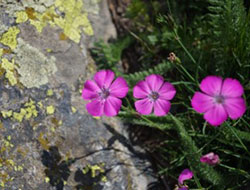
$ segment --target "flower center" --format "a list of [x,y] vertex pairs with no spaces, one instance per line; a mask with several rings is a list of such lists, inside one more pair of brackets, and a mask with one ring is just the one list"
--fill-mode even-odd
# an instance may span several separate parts
[[152,91],[150,95],[149,93],[149,97],[152,101],[156,101],[159,97],[159,94],[157,92],[153,91]]
[[100,95],[101,99],[107,99],[107,98],[110,94],[109,90],[104,87],[102,89],[101,87],[101,92],[99,92],[99,97]]
[[216,96],[215,97],[215,102],[218,104],[223,104],[225,99],[222,95],[218,95]]

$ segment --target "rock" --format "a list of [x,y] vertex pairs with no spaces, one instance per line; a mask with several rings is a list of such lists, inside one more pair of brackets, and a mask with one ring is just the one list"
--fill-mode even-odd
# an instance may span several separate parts
[[[15,6],[6,0],[0,3],[0,21],[5,24],[0,29],[0,39],[13,25],[21,31],[16,36],[12,35],[10,39],[17,39],[17,47],[13,46],[13,40],[7,40],[6,44],[0,44],[0,64],[3,58],[14,61],[9,63],[8,67],[0,65],[0,189],[13,190],[71,190],[75,189],[112,190],[146,190],[148,185],[156,180],[153,175],[147,155],[140,147],[136,147],[131,144],[127,132],[126,127],[115,118],[94,118],[85,112],[85,104],[81,97],[81,89],[83,85],[83,81],[92,76],[95,71],[95,66],[88,54],[87,50],[93,42],[101,38],[107,39],[116,36],[105,1],[97,2],[93,0],[84,0],[82,13],[88,14],[93,27],[94,36],[89,36],[82,30],[75,28],[81,36],[81,41],[78,43],[63,35],[64,28],[60,25],[53,24],[53,19],[61,17],[59,13],[47,14],[48,17],[44,17],[43,12],[53,8],[50,0],[43,4],[35,4],[32,0],[28,1],[28,5],[19,3]],[[26,10],[25,15],[28,7],[30,11],[29,19],[19,24],[15,23],[16,12]],[[10,83],[11,78],[7,78],[6,72],[17,80],[16,84]],[[2,14],[7,8],[9,13]],[[72,0],[76,3],[81,0]],[[41,25],[42,31],[38,31]],[[43,18],[39,21],[41,14]]]

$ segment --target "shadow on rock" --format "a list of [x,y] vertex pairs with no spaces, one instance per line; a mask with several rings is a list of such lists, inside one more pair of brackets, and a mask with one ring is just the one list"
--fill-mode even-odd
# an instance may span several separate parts
[[61,161],[62,158],[56,146],[53,146],[49,148],[49,151],[43,150],[42,157],[42,162],[45,167],[46,167],[45,171],[44,171],[46,175],[50,180],[50,184],[54,187],[56,187],[56,190],[63,190],[64,186],[64,181],[68,181],[67,180],[70,175],[70,168],[69,170],[70,165],[74,163],[75,161],[75,159],[70,159]]
[[95,175],[93,175],[93,172],[90,168],[89,170],[89,166],[86,166],[86,167],[81,170],[82,169],[78,169],[75,173],[75,175],[74,177],[75,181],[79,183],[75,188],[78,190],[102,190],[103,188],[103,186],[98,183],[102,180],[103,176],[102,172],[95,173]]

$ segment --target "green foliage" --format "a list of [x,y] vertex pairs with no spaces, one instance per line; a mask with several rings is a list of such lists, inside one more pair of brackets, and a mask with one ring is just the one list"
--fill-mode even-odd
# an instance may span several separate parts
[[142,80],[147,76],[151,74],[158,74],[163,75],[168,72],[173,68],[173,64],[167,61],[164,61],[164,62],[157,65],[152,68],[151,68],[147,70],[139,71],[132,74],[124,75],[124,77],[127,81],[130,86],[134,86],[139,80]]
[[[134,111],[130,103],[119,114],[120,118],[130,124],[147,128],[148,127],[157,129],[165,135],[156,140],[161,141],[155,151],[161,156],[156,162],[157,168],[160,175],[165,177],[171,184],[171,189],[173,189],[179,174],[184,168],[189,168],[195,173],[195,179],[185,182],[192,188],[215,190],[234,190],[243,189],[250,184],[250,124],[250,113],[249,104],[243,117],[236,121],[229,120],[221,126],[216,128],[208,125],[200,115],[194,112],[190,105],[190,101],[195,91],[199,90],[199,82],[208,75],[218,75],[224,78],[229,77],[239,79],[245,90],[245,101],[250,103],[250,83],[249,79],[250,67],[250,13],[243,4],[243,0],[191,0],[183,2],[183,0],[153,0],[149,1],[133,0],[126,14],[131,21],[133,27],[123,36],[129,36],[117,42],[107,45],[101,43],[97,45],[96,60],[101,68],[108,68],[118,72],[118,63],[121,59],[124,49],[133,51],[136,56],[135,64],[130,64],[130,74],[117,73],[127,80],[131,88],[140,80],[153,73],[162,75],[167,81],[171,81],[175,86],[177,93],[172,103],[171,114],[164,117],[146,116],[141,116]],[[220,156],[221,163],[214,167],[209,166],[200,162],[200,156],[213,151]],[[168,62],[169,52],[174,52],[182,62]],[[135,101],[130,90],[128,98],[132,105]],[[128,38],[130,42],[126,42]]]
[[131,43],[132,42],[130,37],[128,36],[126,37],[118,40],[113,43],[109,44],[107,44],[103,41],[98,41],[100,42],[95,43],[95,48],[92,49],[91,52],[96,62],[99,69],[112,69],[115,71],[117,71],[117,65],[120,60],[121,62],[121,58],[123,50],[127,48]]

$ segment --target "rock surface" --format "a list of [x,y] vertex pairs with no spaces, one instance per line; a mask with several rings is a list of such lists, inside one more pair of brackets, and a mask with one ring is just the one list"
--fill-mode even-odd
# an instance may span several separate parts
[[[32,0],[23,2],[4,0],[0,2],[0,148],[0,189],[13,190],[92,190],[146,190],[156,180],[152,175],[147,156],[140,148],[132,146],[125,128],[116,118],[94,118],[86,113],[84,102],[81,97],[81,90],[84,80],[91,77],[96,69],[93,61],[88,55],[88,48],[92,46],[94,41],[101,39],[107,40],[116,37],[116,32],[111,20],[105,0],[44,0],[37,4]],[[78,8],[78,15],[74,15],[75,11],[70,13],[70,7],[74,10]],[[69,29],[76,35],[67,36]],[[74,23],[72,27],[68,29],[69,20]],[[64,4],[68,6],[69,10],[65,9]],[[86,20],[83,24],[81,19]]]

